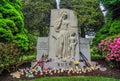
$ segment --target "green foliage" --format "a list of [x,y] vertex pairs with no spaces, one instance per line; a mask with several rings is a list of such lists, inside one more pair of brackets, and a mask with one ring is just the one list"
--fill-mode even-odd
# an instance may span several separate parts
[[[23,10],[22,8],[25,18],[25,26],[28,30],[29,33],[33,35],[40,36],[48,36],[48,33],[47,24],[49,24],[49,22],[47,22],[47,18],[49,21],[50,17],[50,12],[52,8],[52,4],[51,6],[52,2],[51,4],[52,1],[48,0],[47,1],[43,0],[25,0],[27,1],[23,1],[23,7],[24,5]],[[39,33],[36,33],[37,32]]]
[[28,41],[29,43],[28,36],[27,35],[23,33],[20,33],[18,34],[13,38],[16,39],[12,41],[14,42],[20,47],[26,50],[28,50],[28,45],[29,47]]
[[[23,7],[22,10],[24,14],[25,20],[25,26],[28,31],[29,35],[28,33],[29,44],[29,48],[28,49],[30,50],[27,50],[31,53],[30,54],[34,52],[35,54],[36,49],[35,51],[37,37],[40,36],[48,36],[48,32],[49,33],[47,26],[48,28],[50,17],[50,12],[53,6],[53,0],[22,0]],[[25,40],[26,41],[27,41],[26,37]],[[25,45],[24,43],[23,47]],[[17,43],[17,40],[16,41]],[[32,47],[34,48],[31,48]]]
[[120,28],[120,22],[119,24],[120,20],[120,16],[119,11],[120,13],[120,6],[119,8],[120,2],[120,0],[100,0],[106,8],[108,12],[106,17],[107,21],[100,30],[100,32],[99,30],[96,34],[96,38],[94,40],[94,44],[97,45],[102,39],[109,38],[113,38],[117,37],[120,33],[119,34]]
[[112,9],[114,6],[119,6],[117,5],[120,1],[120,0],[101,0],[103,4],[104,4],[106,8]]
[[[16,29],[14,26],[15,26],[14,22],[10,20],[6,19],[0,19],[0,39],[1,37],[0,41],[3,40],[12,40],[14,31]],[[13,31],[11,31],[12,29]]]
[[[115,38],[119,36],[120,32],[119,34],[120,28],[120,23],[119,25],[120,20],[120,16],[119,11],[120,13],[120,6],[119,8],[120,2],[120,0],[100,0],[103,4],[108,12],[107,11],[107,16],[106,17],[107,21],[96,34],[96,38],[93,40],[93,44],[97,46],[98,44],[99,42],[100,44],[100,41],[107,38],[107,39],[111,38]],[[103,55],[105,53],[104,51]]]
[[3,18],[2,14],[0,12],[0,19]]
[[[120,13],[119,15],[120,9],[120,5],[119,7],[120,3],[120,0],[101,0],[101,1],[104,5],[108,11],[108,15],[109,14],[107,17],[109,18],[116,19],[120,17]],[[111,14],[111,15],[110,16],[110,14]]]
[[51,77],[39,78],[40,79],[32,80],[33,81],[120,81],[120,80],[112,78],[98,77],[93,77],[89,76],[89,77],[82,76],[80,77],[53,77],[55,78]]
[[92,59],[96,59],[97,57],[97,59],[101,58],[105,58],[102,54],[101,50],[98,49],[98,47],[92,46],[91,45],[90,54],[91,52],[91,57]]
[[21,11],[21,7],[22,7],[20,3],[20,0],[0,0],[0,72],[4,69],[10,70],[10,69],[14,70],[14,68],[16,68],[22,61],[22,59],[20,57],[28,50],[29,46],[29,41],[27,33],[28,33],[26,29],[24,27],[24,20],[23,15]]
[[113,20],[108,22],[104,25],[103,26],[99,31],[99,32],[96,33],[96,37],[93,41],[94,43],[93,44],[97,45],[100,41],[106,38],[114,38],[119,36],[120,32],[119,33],[120,29],[120,22],[119,24],[120,20],[115,20],[113,21]]
[[24,20],[23,15],[21,11],[21,7],[20,0],[0,0],[0,4],[1,2],[0,7],[0,42],[15,42],[17,45],[25,50],[29,49],[28,48],[28,44],[29,42],[28,40],[28,36],[26,35],[27,33],[25,28],[24,27]]
[[25,55],[20,58],[24,60],[22,61],[28,61],[33,60],[37,57],[36,56],[35,54],[30,54],[32,55],[26,55],[28,56]]
[[10,42],[6,42],[8,43],[0,43],[0,74],[3,69],[10,70],[10,69],[15,70],[16,67],[20,65],[22,60],[20,58],[23,54],[23,50],[16,45],[17,44]]
[[120,32],[120,20],[114,20],[112,24],[111,22],[110,30],[109,31],[110,35],[112,35],[119,34]]

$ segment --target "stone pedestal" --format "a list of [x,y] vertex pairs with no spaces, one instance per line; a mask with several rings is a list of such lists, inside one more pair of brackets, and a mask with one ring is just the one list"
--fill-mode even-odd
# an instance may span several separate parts
[[66,69],[72,67],[74,67],[74,61],[70,60],[63,61],[60,59],[56,59],[58,60],[53,60],[52,62],[44,63],[45,68],[46,67],[53,68],[63,69],[62,68]]

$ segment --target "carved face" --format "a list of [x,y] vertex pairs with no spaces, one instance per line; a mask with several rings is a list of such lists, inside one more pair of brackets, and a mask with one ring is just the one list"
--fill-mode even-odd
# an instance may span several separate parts
[[64,12],[62,15],[63,20],[64,19],[67,19],[67,13]]
[[72,31],[71,36],[75,36],[76,34],[77,33],[73,32]]

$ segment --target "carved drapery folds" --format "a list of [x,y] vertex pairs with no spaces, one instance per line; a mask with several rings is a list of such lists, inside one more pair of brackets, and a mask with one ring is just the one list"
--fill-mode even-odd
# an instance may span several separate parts
[[76,33],[73,29],[73,32],[72,30],[69,24],[70,24],[69,21],[69,15],[66,11],[62,11],[59,16],[55,22],[55,24],[54,29],[57,34],[56,38],[55,36],[53,37],[55,37],[57,42],[56,43],[56,57],[64,59],[69,58],[73,58],[74,59],[76,52],[75,51],[77,42]]

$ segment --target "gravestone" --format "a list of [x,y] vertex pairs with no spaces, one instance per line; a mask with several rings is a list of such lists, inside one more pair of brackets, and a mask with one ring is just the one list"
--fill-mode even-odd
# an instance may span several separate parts
[[[85,38],[80,38],[78,32],[78,24],[76,14],[75,16],[74,11],[67,9],[55,9],[51,10],[50,29],[49,36],[50,37],[39,37],[37,43],[37,62],[42,56],[43,55],[48,55],[48,58],[46,59],[51,59],[51,61],[49,62],[45,62],[44,65],[45,67],[54,68],[65,68],[74,67],[76,61],[82,60],[81,59],[80,52],[82,52],[85,57],[90,61],[91,61],[90,54],[90,52],[89,39]],[[84,66],[84,63],[80,63],[80,66]]]
[[42,56],[43,55],[48,55],[48,37],[38,37],[37,44],[37,58],[35,59],[39,60]]

